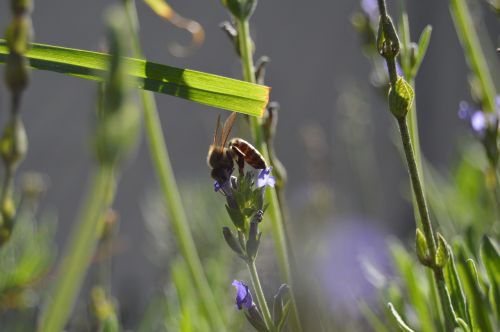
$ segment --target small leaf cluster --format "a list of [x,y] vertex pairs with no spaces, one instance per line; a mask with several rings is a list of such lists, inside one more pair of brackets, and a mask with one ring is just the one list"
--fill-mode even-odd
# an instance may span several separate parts
[[237,180],[233,177],[231,186],[232,188],[231,193],[226,197],[227,199],[226,209],[235,227],[245,233],[248,229],[250,220],[260,211],[265,211],[267,206],[264,206],[263,196],[265,187],[263,188],[255,188],[255,175],[252,171],[248,171],[247,173],[238,177]]

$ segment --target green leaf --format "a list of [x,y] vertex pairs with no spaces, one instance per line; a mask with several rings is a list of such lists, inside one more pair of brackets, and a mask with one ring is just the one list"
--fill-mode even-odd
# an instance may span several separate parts
[[[135,58],[126,58],[127,72],[130,83],[141,89],[171,95],[199,103],[254,116],[261,116],[268,101],[270,89],[267,87],[233,79],[197,71],[172,67]],[[109,59],[108,54],[41,44],[31,44],[31,48],[26,55],[30,62],[31,67],[42,70],[46,70],[97,81],[103,81]],[[0,39],[0,63],[5,63],[8,52],[5,40]]]
[[472,259],[466,259],[464,252],[464,250],[459,250],[459,273],[464,286],[464,288],[467,300],[467,305],[470,317],[470,324],[473,331],[477,331],[486,332],[493,331],[492,325],[488,313],[489,312],[488,303],[484,295],[481,290],[477,274],[477,270]]
[[370,307],[366,302],[362,301],[359,303],[359,307],[360,311],[372,329],[376,332],[390,332],[389,328],[387,328],[382,320]]
[[418,46],[418,51],[417,56],[415,60],[415,62],[411,70],[411,77],[415,77],[417,73],[426,54],[430,40],[431,35],[432,31],[432,27],[429,25],[427,25],[422,32],[419,39]]
[[482,262],[486,270],[488,276],[489,282],[489,298],[492,305],[496,313],[497,319],[500,319],[500,256],[498,250],[492,240],[485,236],[481,247],[481,256]]
[[451,248],[449,248],[449,255],[450,253],[449,263],[445,266],[444,270],[445,281],[450,293],[450,298],[458,316],[462,319],[469,323],[470,321],[467,313],[465,296],[459,276],[457,271],[454,257]]
[[415,264],[415,260],[410,256],[403,246],[398,243],[392,243],[390,246],[390,250],[397,270],[404,283],[408,293],[408,299],[416,313],[420,324],[419,331],[434,331],[433,318],[432,314],[433,310],[428,301],[427,296],[428,292],[425,286],[425,282],[419,272],[419,265]]
[[414,330],[409,327],[403,320],[397,311],[392,304],[393,303],[388,303],[388,307],[391,314],[394,319],[395,322],[399,328],[401,332],[414,332]]

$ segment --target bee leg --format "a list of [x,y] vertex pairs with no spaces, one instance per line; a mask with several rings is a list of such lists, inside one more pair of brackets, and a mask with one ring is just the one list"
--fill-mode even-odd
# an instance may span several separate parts
[[231,147],[236,156],[236,162],[238,166],[239,175],[243,175],[244,165],[244,158],[245,156],[243,152],[235,146],[233,144]]

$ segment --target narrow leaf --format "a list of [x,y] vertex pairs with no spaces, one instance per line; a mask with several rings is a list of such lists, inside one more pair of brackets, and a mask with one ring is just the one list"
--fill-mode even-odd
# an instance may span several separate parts
[[486,298],[482,292],[477,276],[477,271],[474,263],[470,258],[467,261],[463,250],[459,250],[459,273],[463,282],[466,297],[468,301],[467,305],[470,317],[470,324],[473,331],[479,331],[484,332],[493,331],[492,325],[488,313],[488,305]]
[[492,305],[495,311],[497,318],[500,319],[500,256],[498,250],[492,240],[485,236],[481,247],[481,256],[482,262],[486,270],[488,276],[489,282],[489,298]]
[[466,307],[466,301],[462,286],[457,270],[453,253],[450,247],[449,248],[450,257],[449,262],[444,269],[445,282],[450,293],[450,298],[458,316],[467,322],[470,323]]
[[411,77],[415,77],[419,70],[427,51],[430,41],[430,39],[432,31],[432,27],[429,25],[427,25],[422,32],[419,39],[418,46],[418,53],[413,66],[411,70]]
[[414,330],[409,327],[403,320],[397,311],[392,304],[393,303],[388,303],[388,307],[393,318],[398,327],[399,327],[400,331],[405,332],[414,332]]
[[[129,83],[134,85],[138,88],[155,92],[167,94],[210,106],[261,117],[269,97],[269,88],[267,87],[220,76],[192,70],[172,67],[135,58],[126,58],[128,70]],[[46,70],[97,81],[102,81],[106,70],[109,56],[108,54],[41,44],[33,44],[27,54],[31,67],[42,70]],[[8,51],[5,41],[0,39],[0,63],[5,63]]]

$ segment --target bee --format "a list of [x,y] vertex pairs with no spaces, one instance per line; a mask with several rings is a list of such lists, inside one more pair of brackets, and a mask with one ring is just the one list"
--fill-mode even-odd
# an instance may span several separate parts
[[246,141],[240,138],[232,138],[229,142],[226,148],[226,144],[237,114],[233,112],[227,119],[221,129],[220,115],[218,116],[216,129],[214,135],[213,143],[210,145],[207,158],[207,163],[211,169],[211,177],[221,185],[228,181],[234,168],[234,161],[236,161],[240,176],[243,172],[245,162],[256,169],[263,169],[267,168],[267,163],[256,148]]

